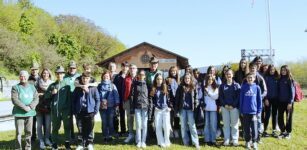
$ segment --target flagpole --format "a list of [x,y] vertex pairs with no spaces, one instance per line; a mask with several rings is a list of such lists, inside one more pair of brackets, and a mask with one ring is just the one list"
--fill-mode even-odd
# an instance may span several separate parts
[[271,30],[270,15],[270,0],[267,0],[267,7],[268,13],[267,11],[268,15],[267,13],[268,17],[268,24],[269,38],[269,42],[270,56],[270,60],[272,64],[273,62],[273,58],[272,60],[273,56],[272,58],[273,53],[272,46],[271,34]]

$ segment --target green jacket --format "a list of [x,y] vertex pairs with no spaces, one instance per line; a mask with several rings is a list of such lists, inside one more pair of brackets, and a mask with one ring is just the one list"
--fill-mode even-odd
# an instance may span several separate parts
[[[29,84],[27,83],[22,85],[20,83],[12,87],[11,96],[12,94],[12,102],[14,105],[12,113],[15,117],[26,117],[35,116],[36,114],[35,108],[38,103],[38,94],[34,86],[35,85]],[[26,111],[27,106],[28,108],[29,106],[31,110],[27,112]]]
[[[59,81],[57,81],[51,84],[48,88],[45,94],[45,99],[51,99],[51,112],[56,113],[65,111],[70,112],[71,112],[71,108],[72,104],[71,99],[71,88],[69,84],[66,80]],[[57,93],[56,94],[52,94],[53,89],[57,89]]]
[[162,75],[162,71],[158,70],[157,70],[154,72],[147,71],[146,74],[146,83],[148,88],[150,89],[153,83],[155,75],[158,73],[161,73]]
[[75,87],[74,83],[77,78],[81,76],[79,73],[75,73],[72,77],[69,73],[66,73],[64,77],[64,80],[70,85],[71,89],[70,89],[72,94],[73,90],[74,92]]

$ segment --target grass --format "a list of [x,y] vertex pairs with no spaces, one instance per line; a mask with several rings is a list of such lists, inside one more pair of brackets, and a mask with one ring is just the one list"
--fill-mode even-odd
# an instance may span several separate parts
[[10,101],[10,99],[2,98],[4,99],[0,99],[0,101]]
[[[290,140],[280,139],[276,139],[271,137],[267,138],[263,138],[263,143],[258,145],[259,149],[269,150],[274,149],[282,150],[287,149],[291,149],[295,150],[302,149],[307,149],[307,108],[306,110],[307,104],[307,100],[303,100],[305,101],[299,103],[295,103],[295,109],[293,123],[293,128],[292,137]],[[133,150],[137,148],[133,143],[129,144],[123,144],[124,137],[119,138],[118,140],[114,140],[114,142],[105,143],[103,140],[100,127],[102,123],[98,122],[95,125],[95,138],[94,145],[97,150],[103,149],[122,150]],[[0,132],[1,136],[0,137],[0,149],[12,149],[14,145],[15,131],[10,131],[6,132]],[[242,137],[239,142],[240,146],[236,147],[228,146],[229,147],[220,146],[216,147],[204,146],[202,140],[203,142],[203,137],[200,138],[201,149],[206,149],[210,150],[219,149],[231,150],[244,149],[244,141]],[[181,139],[171,139],[173,143],[171,147],[164,149],[169,150],[183,150],[196,149],[190,146],[189,147],[181,145]],[[152,150],[161,149],[156,144],[156,139],[152,139],[147,142],[147,148],[145,149]],[[39,149],[38,141],[33,144],[33,149]],[[63,129],[59,132],[61,133],[61,138],[64,142]],[[220,137],[218,140],[218,145],[221,145],[223,141]],[[65,148],[62,144],[59,148]],[[73,148],[77,148],[74,145]],[[268,126],[271,127],[271,125]]]

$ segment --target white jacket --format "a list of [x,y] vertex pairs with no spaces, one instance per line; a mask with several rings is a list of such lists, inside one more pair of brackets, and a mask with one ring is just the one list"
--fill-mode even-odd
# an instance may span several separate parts
[[213,90],[211,86],[209,86],[207,88],[208,90],[208,94],[204,97],[206,106],[205,107],[205,111],[217,111],[217,109],[216,100],[217,100],[219,95],[218,92],[219,91],[217,87],[213,92]]

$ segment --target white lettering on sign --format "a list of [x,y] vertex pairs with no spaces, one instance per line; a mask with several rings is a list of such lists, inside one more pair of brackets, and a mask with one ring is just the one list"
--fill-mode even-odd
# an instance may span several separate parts
[[177,63],[177,60],[175,59],[159,59],[159,63]]

